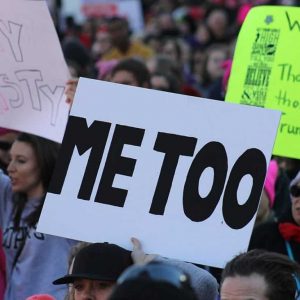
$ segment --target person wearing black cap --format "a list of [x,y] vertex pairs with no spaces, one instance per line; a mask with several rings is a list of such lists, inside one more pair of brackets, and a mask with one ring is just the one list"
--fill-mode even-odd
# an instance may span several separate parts
[[[119,276],[125,269],[133,264],[143,265],[150,262],[165,263],[179,269],[190,277],[190,282],[198,300],[212,300],[216,299],[218,292],[218,285],[214,277],[204,270],[186,262],[163,258],[157,255],[149,255],[144,252],[140,241],[136,238],[130,238],[133,245],[133,251],[128,251],[114,244],[102,243],[91,244],[82,248],[75,254],[75,258],[71,264],[69,274],[54,281],[53,284],[72,284],[67,300],[106,300],[109,296]],[[176,290],[174,294],[179,294]]]
[[131,256],[131,252],[124,249],[114,244],[104,243],[94,243],[82,248],[77,254],[74,259],[72,269],[70,273],[54,281],[53,284],[57,285],[62,284],[72,284],[74,293],[72,298],[75,300],[106,300],[109,296],[120,274],[128,267],[133,264]]

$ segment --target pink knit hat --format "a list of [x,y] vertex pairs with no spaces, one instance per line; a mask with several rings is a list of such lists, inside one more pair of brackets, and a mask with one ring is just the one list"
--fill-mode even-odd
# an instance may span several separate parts
[[27,298],[25,299],[27,300],[55,300],[55,298],[50,295],[46,294],[38,294],[36,295],[31,296]]
[[96,63],[96,67],[98,68],[98,79],[104,79],[106,75],[108,75],[116,65],[118,62],[118,60],[110,60],[106,61],[100,61]]
[[242,5],[239,9],[237,14],[237,18],[236,21],[239,26],[241,26],[245,20],[247,15],[249,12],[252,6],[249,4],[246,4]]
[[274,203],[275,197],[275,185],[278,174],[278,165],[276,161],[275,160],[271,160],[268,168],[264,185],[264,189],[269,199],[270,203],[269,203],[271,208],[272,208]]
[[224,73],[222,79],[222,90],[225,94],[227,90],[227,87],[231,71],[232,65],[232,61],[233,60],[229,59],[223,62],[221,66],[224,71]]

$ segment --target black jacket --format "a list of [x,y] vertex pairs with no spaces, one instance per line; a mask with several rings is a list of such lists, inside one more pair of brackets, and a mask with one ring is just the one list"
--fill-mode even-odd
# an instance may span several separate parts
[[[293,219],[290,212],[285,215],[278,221],[274,221],[261,224],[254,228],[250,241],[248,250],[255,249],[266,249],[266,250],[288,255],[286,249],[285,242],[279,231],[279,224],[281,223],[288,222],[296,224]],[[290,241],[291,246],[295,260],[300,264],[300,243],[294,241]]]

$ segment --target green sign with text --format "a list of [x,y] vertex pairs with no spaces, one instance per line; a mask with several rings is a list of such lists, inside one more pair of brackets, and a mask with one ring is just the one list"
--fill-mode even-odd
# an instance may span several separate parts
[[226,96],[226,101],[236,103],[251,105],[280,110],[282,114],[273,151],[274,155],[296,158],[300,159],[300,49],[300,8],[284,6],[261,6],[251,9],[240,31],[238,38],[234,55],[233,63]]

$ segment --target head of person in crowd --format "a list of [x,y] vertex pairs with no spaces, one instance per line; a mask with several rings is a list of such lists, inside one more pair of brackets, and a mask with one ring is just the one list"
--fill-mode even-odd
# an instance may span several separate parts
[[111,42],[112,46],[116,47],[117,48],[121,51],[126,51],[128,48],[130,44],[130,33],[129,24],[126,18],[119,17],[117,16],[113,16],[115,17],[111,17],[108,21],[107,27]]
[[180,33],[176,23],[171,13],[165,11],[160,13],[156,16],[156,20],[159,33],[162,36],[176,37],[179,36]]
[[80,249],[74,258],[70,273],[54,281],[53,284],[57,285],[64,284],[71,284],[73,291],[72,300],[84,300],[88,299],[99,300],[107,300],[118,278],[124,270],[133,264],[131,256],[131,252],[124,249],[114,244],[104,243],[94,243]]
[[292,180],[297,174],[300,169],[300,159],[289,158],[285,157],[277,156],[274,158],[276,159],[281,170],[283,170],[290,180]]
[[158,34],[154,34],[150,33],[151,34],[147,34],[143,39],[143,42],[152,49],[153,49],[155,53],[159,53],[161,50],[162,39],[161,38]]
[[[72,247],[69,253],[68,266],[68,273],[69,275],[72,271],[74,263],[75,256],[77,255],[80,250],[87,246],[91,244],[92,243],[84,242],[79,242]],[[69,285],[68,290],[68,292],[64,299],[65,300],[74,300],[74,289],[72,285]]]
[[6,170],[10,160],[9,151],[13,142],[16,138],[18,134],[16,131],[4,128],[0,128],[0,170],[1,170],[6,173],[7,170]]
[[110,81],[116,83],[124,84],[139,87],[150,88],[150,74],[145,64],[140,60],[133,58],[129,58],[120,61],[111,71],[111,76]]
[[177,300],[195,300],[197,299],[194,291],[191,286],[189,276],[179,268],[164,262],[151,262],[144,265],[137,265],[129,267],[119,278],[115,287],[109,299],[110,300],[163,300],[168,299]]
[[[292,204],[292,216],[295,222],[299,227],[300,225],[300,171],[299,171],[295,178],[291,181],[290,188],[290,193]],[[299,239],[300,241],[300,236]]]
[[[300,245],[300,170],[290,183],[290,195],[291,205],[289,210],[286,214],[286,218],[281,221],[278,227],[281,235],[286,243],[290,244],[292,241],[296,245]],[[298,250],[296,254],[292,249],[288,255],[294,255],[296,258],[298,255]],[[299,262],[299,260],[295,259]]]
[[159,73],[166,73],[170,74],[175,78],[179,85],[181,85],[183,80],[183,75],[180,68],[179,67],[172,59],[164,54],[159,54],[147,60],[146,64],[148,71],[149,69],[150,74]]
[[79,38],[80,27],[74,23],[72,31],[77,32],[73,34],[66,35],[62,41],[62,48],[64,56],[69,65],[76,65],[77,76],[83,76],[87,77],[91,76],[92,59],[89,51],[82,43]]
[[163,54],[170,58],[174,63],[178,64],[178,66],[181,66],[182,60],[182,50],[181,45],[178,39],[176,39],[168,38],[164,40],[162,44],[162,50],[161,48],[162,54]]
[[224,69],[222,65],[224,61],[226,61],[228,57],[228,50],[226,46],[222,44],[214,44],[212,45],[206,49],[206,54],[204,75],[207,82],[213,82],[218,79],[221,79],[224,73]]
[[181,73],[184,72],[190,61],[191,51],[190,45],[182,39],[178,38],[165,38],[162,44],[161,53],[170,59],[176,67]]
[[206,19],[207,25],[212,37],[212,41],[216,43],[220,42],[224,42],[228,39],[229,17],[227,11],[222,7],[215,7],[208,11],[207,14]]
[[207,24],[203,21],[199,22],[198,23],[196,29],[196,30],[193,36],[193,40],[195,44],[195,46],[199,47],[203,49],[203,48],[208,46],[211,40],[211,34]]
[[93,57],[93,58],[96,62],[99,59],[111,49],[111,42],[110,35],[108,31],[108,28],[106,24],[101,24],[98,29],[95,35],[95,39],[92,45],[91,49],[91,53]]
[[227,263],[222,273],[221,286],[220,292],[222,300],[252,299],[257,300],[295,300],[298,292],[297,282],[295,278],[300,275],[300,265],[291,260],[287,256],[280,254],[256,249],[245,253],[239,254]]
[[[20,133],[13,143],[10,150],[10,161],[7,170],[9,177],[10,177],[15,200],[14,202],[15,208],[14,222],[15,226],[18,226],[22,212],[26,204],[29,199],[40,199],[44,197],[48,187],[55,165],[59,149],[59,144],[50,140],[27,133]],[[37,205],[35,211],[27,217],[27,222],[33,226],[37,223],[42,207],[44,201],[39,201],[39,205]]]
[[151,75],[151,88],[153,89],[170,92],[177,93],[179,93],[180,89],[179,81],[177,79],[172,73],[164,72],[156,72],[152,74]]

